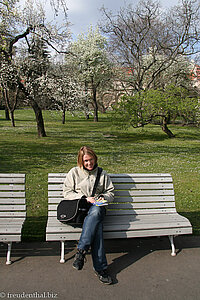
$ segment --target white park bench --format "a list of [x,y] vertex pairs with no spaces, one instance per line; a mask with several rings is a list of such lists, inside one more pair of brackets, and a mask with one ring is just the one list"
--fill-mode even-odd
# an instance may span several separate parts
[[[178,214],[175,205],[175,199],[172,178],[170,174],[110,174],[111,179],[115,187],[115,198],[114,203],[109,204],[107,208],[107,214],[104,223],[104,238],[107,239],[143,237],[168,236],[170,241],[172,250],[171,255],[175,257],[176,253],[173,238],[174,236],[192,233],[192,227],[188,219]],[[60,223],[57,219],[57,205],[63,198],[62,188],[66,173],[48,174],[48,219],[46,231],[46,241],[61,241],[61,263],[65,263],[64,254],[65,241],[79,240],[81,232],[81,228],[75,228],[69,225]]]
[[7,243],[8,245],[7,257],[6,264],[11,264],[11,252],[12,242],[20,242],[21,238],[22,226],[25,220],[26,215],[25,194],[25,174],[0,174],[0,242]]

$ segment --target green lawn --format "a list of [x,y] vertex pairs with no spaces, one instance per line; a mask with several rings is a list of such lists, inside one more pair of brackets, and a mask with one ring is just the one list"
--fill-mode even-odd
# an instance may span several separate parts
[[176,206],[179,213],[189,218],[192,223],[195,235],[200,233],[200,139],[199,128],[175,126],[170,126],[171,131],[176,135],[176,139],[170,139],[164,134],[159,126],[148,126],[141,129],[119,129],[112,127],[109,114],[100,115],[100,121],[96,124],[92,120],[87,120],[82,116],[67,116],[65,125],[61,124],[61,113],[54,111],[45,111],[44,116],[46,132],[48,136],[44,138],[37,138],[36,124],[33,111],[28,109],[15,111],[16,127],[12,127],[10,122],[4,120],[4,111],[0,111],[0,172],[26,173],[27,219],[25,223],[23,234],[23,240],[45,240],[45,228],[47,217],[47,173],[52,172],[66,172],[76,164],[76,158],[79,148],[83,145],[91,146],[97,153],[99,157],[99,164],[110,173],[162,173],[171,173],[174,181],[176,200]]

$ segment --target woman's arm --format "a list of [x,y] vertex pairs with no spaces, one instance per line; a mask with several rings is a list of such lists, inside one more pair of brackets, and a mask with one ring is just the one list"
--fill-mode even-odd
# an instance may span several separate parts
[[65,180],[64,179],[63,190],[63,195],[66,201],[67,200],[74,200],[82,198],[84,195],[81,191],[77,191],[75,190],[76,184],[76,180],[75,176],[77,176],[77,175],[74,170],[74,168],[72,168],[67,174]]
[[114,200],[114,187],[110,178],[106,171],[103,171],[103,175],[102,173],[103,179],[103,189],[100,195],[102,197],[106,200],[106,201],[111,202]]

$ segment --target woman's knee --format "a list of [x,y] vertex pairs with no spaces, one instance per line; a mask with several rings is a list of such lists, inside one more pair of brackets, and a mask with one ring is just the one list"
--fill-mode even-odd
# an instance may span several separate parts
[[105,215],[105,207],[97,206],[92,206],[89,211],[88,215],[99,218],[103,218]]

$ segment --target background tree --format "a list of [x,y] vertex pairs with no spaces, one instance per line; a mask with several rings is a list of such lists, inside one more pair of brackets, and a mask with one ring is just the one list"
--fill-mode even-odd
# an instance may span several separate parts
[[[69,32],[68,28],[69,24],[66,20],[64,27],[57,27],[54,22],[47,22],[43,6],[38,2],[35,4],[30,0],[25,3],[25,9],[17,9],[16,2],[10,0],[10,1],[0,3],[3,8],[0,13],[0,28],[2,33],[0,43],[0,53],[1,61],[6,62],[8,66],[8,72],[10,68],[10,65],[15,66],[17,65],[19,56],[19,49],[23,49],[23,53],[26,55],[30,55],[30,53],[34,47],[34,41],[39,41],[59,53],[65,52],[66,43],[69,39]],[[38,136],[46,136],[42,114],[42,111],[38,101],[35,97],[35,95],[30,87],[30,81],[24,79],[24,73],[17,73],[15,80],[17,82],[17,86],[25,95],[28,100],[29,104],[33,107],[36,117],[38,132]],[[64,0],[62,3],[64,7],[64,12],[66,12]],[[55,4],[55,0],[51,3]],[[37,80],[40,75],[38,73]]]
[[[171,137],[174,136],[167,126],[173,111],[175,114],[173,98],[166,96],[166,86],[170,84],[180,87],[187,88],[188,82],[190,88],[191,84],[189,66],[186,58],[196,55],[200,52],[200,32],[199,1],[194,1],[185,0],[180,4],[167,11],[161,10],[158,2],[149,0],[140,1],[136,7],[128,6],[120,10],[117,15],[113,16],[112,13],[103,8],[103,13],[105,19],[101,27],[104,33],[108,34],[110,50],[121,74],[121,82],[132,97],[124,97],[118,108],[122,110],[125,115],[119,114],[126,124],[126,117],[133,126],[143,126],[151,121],[156,115],[162,117],[163,130]],[[189,87],[188,91],[192,91]],[[152,104],[148,101],[152,101]]]
[[[11,112],[12,122],[13,126],[15,125],[14,120],[14,110],[16,106],[16,99],[14,90],[17,90],[17,87],[15,85],[15,77],[14,75],[16,70],[6,62],[7,55],[6,48],[8,42],[10,37],[11,37],[12,33],[16,31],[15,28],[17,21],[17,12],[15,8],[17,1],[11,0],[6,1],[2,0],[0,3],[0,71],[1,69],[0,75],[0,79],[1,91],[3,99],[2,99],[5,106],[5,115],[7,120],[10,120],[9,111]],[[11,76],[14,80],[13,84],[9,77],[9,71],[11,74]],[[11,90],[8,90],[10,86]]]
[[62,111],[62,123],[65,124],[65,114],[67,110],[73,113],[85,110],[85,104],[87,100],[84,88],[80,85],[71,68],[69,68],[61,62],[54,64],[48,73],[48,76],[43,76],[40,80],[41,90],[46,94],[51,95],[51,101],[49,107],[50,109],[54,109]]
[[87,35],[82,34],[78,37],[77,41],[73,42],[70,47],[70,52],[72,52],[74,56],[67,56],[66,60],[70,59],[75,67],[76,69],[76,73],[80,81],[85,87],[85,92],[91,94],[92,103],[94,110],[94,121],[98,121],[98,111],[97,94],[100,89],[108,84],[112,76],[112,64],[108,56],[106,48],[107,45],[106,38],[101,35],[97,27],[94,31],[91,27]]
[[142,127],[148,124],[156,121],[161,123],[161,128],[170,138],[175,136],[168,127],[169,121],[172,115],[177,115],[181,116],[185,120],[189,120],[193,122],[193,125],[197,120],[197,113],[200,109],[198,101],[198,94],[193,92],[193,97],[191,96],[191,92],[186,89],[182,87],[177,87],[173,85],[170,85],[166,87],[165,91],[157,89],[151,89],[137,93],[133,96],[124,96],[121,102],[116,105],[114,117],[115,121],[118,125],[127,126],[131,126],[135,128]]
[[19,93],[19,89],[18,87],[16,78],[18,71],[14,65],[10,64],[9,65],[6,61],[2,62],[1,60],[1,65],[0,80],[1,90],[5,106],[6,107],[7,117],[6,119],[9,119],[9,115],[11,118],[12,126],[15,127],[14,112],[17,106],[18,99]]
[[[101,27],[104,33],[108,35],[110,48],[110,52],[118,64],[124,68],[127,68],[132,76],[129,76],[129,83],[132,87],[135,93],[145,89],[151,88],[159,78],[161,74],[167,70],[180,56],[189,56],[197,54],[200,50],[199,45],[200,38],[199,17],[199,1],[191,0],[183,0],[181,5],[173,7],[168,11],[161,10],[159,3],[157,1],[145,0],[140,2],[136,7],[128,6],[120,10],[117,15],[113,16],[112,13],[103,8],[104,21],[102,23]],[[149,57],[152,59],[147,59]]]
[[50,65],[49,57],[47,48],[44,42],[33,35],[31,41],[28,41],[28,53],[23,60],[21,64],[21,75],[24,81],[24,85],[28,93],[28,97],[31,98],[31,105],[35,113],[38,129],[38,135],[45,137],[46,135],[43,119],[42,112],[42,108],[45,108],[47,106],[46,103],[50,97],[44,91],[41,87],[40,81],[43,76],[47,76]]

